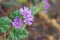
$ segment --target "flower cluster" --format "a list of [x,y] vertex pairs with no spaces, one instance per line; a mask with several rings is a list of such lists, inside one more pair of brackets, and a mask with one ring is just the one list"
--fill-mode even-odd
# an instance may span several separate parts
[[19,10],[23,16],[24,18],[24,22],[29,25],[31,25],[33,23],[33,19],[35,18],[33,18],[31,10],[28,9],[28,7],[23,7],[25,8],[22,8]]
[[46,9],[50,8],[50,3],[49,5],[48,0],[43,0],[41,1],[45,3],[44,8]]
[[22,28],[22,20],[18,17],[17,16],[14,20],[14,22],[12,22],[13,26],[16,28]]
[[20,14],[22,14],[24,18],[24,20],[21,20],[21,18],[17,17],[14,19],[14,22],[12,22],[13,26],[15,26],[15,28],[22,28],[23,23],[27,23],[25,24],[30,25],[33,23],[33,19],[35,18],[33,18],[31,10],[28,9],[28,7],[24,7],[24,8],[19,9]]

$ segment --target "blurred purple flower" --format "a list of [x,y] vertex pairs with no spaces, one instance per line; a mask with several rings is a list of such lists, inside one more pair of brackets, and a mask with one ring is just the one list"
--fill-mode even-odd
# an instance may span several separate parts
[[19,9],[20,12],[23,16],[25,18],[29,17],[31,14],[32,13],[31,10],[28,10],[28,7],[24,7],[24,8]]
[[34,20],[33,16],[31,16],[23,21],[25,22],[25,23],[29,25],[33,25],[32,24]]
[[29,7],[25,7],[20,9],[19,10],[21,14],[22,14],[24,18],[24,22],[29,25],[31,25],[33,23],[33,19],[34,19],[32,15],[32,11],[27,8]]
[[41,1],[45,3],[44,8],[46,9],[50,8],[50,3],[49,5],[48,0],[43,0]]
[[17,16],[14,20],[14,22],[12,22],[12,25],[16,28],[22,28],[22,20],[18,17]]

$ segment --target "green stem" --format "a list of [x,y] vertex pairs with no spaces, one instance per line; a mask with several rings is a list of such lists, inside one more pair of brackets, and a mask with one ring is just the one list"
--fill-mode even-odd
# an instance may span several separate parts
[[24,24],[22,30],[26,28],[26,24]]
[[4,35],[4,40],[8,40],[6,38],[6,32]]

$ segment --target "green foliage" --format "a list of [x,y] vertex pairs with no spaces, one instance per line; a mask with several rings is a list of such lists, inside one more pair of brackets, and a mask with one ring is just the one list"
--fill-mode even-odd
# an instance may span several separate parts
[[12,29],[10,32],[10,36],[12,39],[13,40],[19,40],[23,38],[27,38],[28,36],[28,31],[25,29],[21,30],[23,29]]
[[26,3],[28,1],[26,0],[16,0],[21,3]]
[[0,32],[1,32],[5,33],[10,27],[12,25],[10,25],[12,21],[12,20],[7,17],[3,17],[1,18],[0,19]]
[[11,2],[7,2],[5,5],[6,9],[8,7],[11,7],[12,6]]
[[32,15],[34,15],[38,12],[43,10],[44,3],[42,2],[41,1],[40,6],[36,7],[32,6],[30,8],[32,11]]
[[38,1],[39,0],[32,0],[35,5]]
[[32,6],[32,7],[29,8],[32,10],[32,15],[36,15],[35,14],[37,10],[36,11],[37,8]]
[[19,11],[20,10],[14,10],[10,15],[11,18],[15,18],[18,17],[22,18],[22,16]]
[[57,0],[52,0],[50,1],[54,4],[56,1]]
[[45,4],[44,2],[41,2],[39,7],[37,8],[41,10],[39,11],[43,11],[45,9],[43,8]]

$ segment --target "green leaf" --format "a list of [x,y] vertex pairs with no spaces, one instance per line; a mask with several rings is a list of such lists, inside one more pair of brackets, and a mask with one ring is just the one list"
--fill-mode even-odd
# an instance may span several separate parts
[[21,3],[26,3],[28,1],[26,0],[16,0]]
[[27,38],[28,36],[28,32],[25,28],[24,30],[20,29],[12,29],[10,32],[10,37],[14,40],[19,40],[23,38]]
[[26,38],[28,37],[28,31],[24,29],[23,31],[22,29],[22,39],[23,37]]
[[39,0],[32,0],[35,5],[38,1]]
[[11,7],[12,6],[11,2],[7,2],[5,5],[6,9],[8,7]]
[[42,11],[43,11],[44,2],[41,2],[39,7],[37,7],[31,6],[30,8],[32,11],[32,15],[35,15],[37,12]]
[[15,18],[18,17],[23,18],[19,11],[18,10],[14,10],[10,15],[11,18]]
[[39,8],[37,8],[41,11],[42,11],[45,9],[43,8],[45,4],[44,2],[41,2]]
[[10,28],[12,20],[7,17],[4,17],[0,18],[0,32],[3,32],[4,33]]
[[40,7],[42,7],[46,4],[43,2],[42,2],[40,3]]
[[32,15],[35,15],[36,14],[36,10],[37,8],[33,6],[30,7],[30,8],[32,11]]

